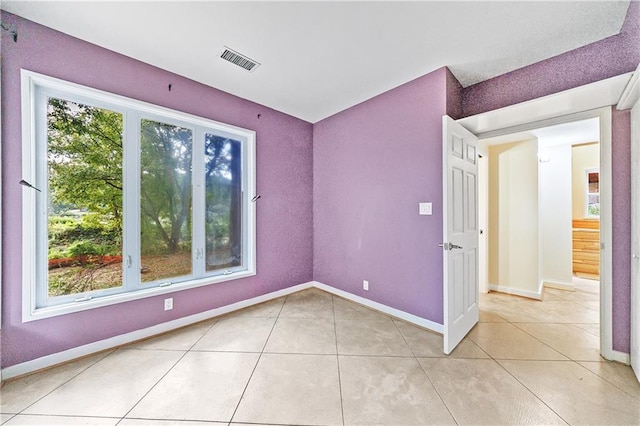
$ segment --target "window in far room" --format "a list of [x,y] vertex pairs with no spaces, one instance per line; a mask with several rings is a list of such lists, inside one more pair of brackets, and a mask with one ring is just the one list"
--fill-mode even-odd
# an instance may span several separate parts
[[587,169],[586,172],[586,185],[587,189],[586,194],[586,217],[600,217],[600,207],[599,184],[599,169]]

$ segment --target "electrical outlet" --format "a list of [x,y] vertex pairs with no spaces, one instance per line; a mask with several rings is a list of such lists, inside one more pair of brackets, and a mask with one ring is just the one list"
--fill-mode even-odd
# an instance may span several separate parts
[[430,202],[422,202],[420,203],[419,204],[419,214],[422,215],[432,215],[432,203]]
[[164,309],[165,311],[172,310],[173,308],[173,298],[168,298],[164,300]]
[[369,289],[369,282],[367,280],[363,280],[363,290],[364,290],[368,291]]

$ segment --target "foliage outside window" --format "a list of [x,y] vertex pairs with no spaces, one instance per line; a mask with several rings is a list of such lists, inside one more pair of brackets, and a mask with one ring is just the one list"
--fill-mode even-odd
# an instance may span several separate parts
[[599,169],[590,169],[586,171],[587,190],[586,197],[586,216],[595,217],[600,217],[600,205],[599,182]]
[[48,201],[47,205],[48,273],[48,293],[50,297],[88,292],[93,290],[114,288],[122,285],[123,192],[122,167],[123,156],[122,141],[123,115],[109,110],[49,97],[47,104],[47,129]]
[[255,207],[250,201],[254,183],[254,133],[241,129],[23,71],[23,111],[28,129],[24,149],[23,176],[42,192],[25,187],[23,209],[25,217],[23,234],[25,306],[31,314],[62,306],[64,311],[85,310],[70,305],[100,306],[126,300],[255,274]]

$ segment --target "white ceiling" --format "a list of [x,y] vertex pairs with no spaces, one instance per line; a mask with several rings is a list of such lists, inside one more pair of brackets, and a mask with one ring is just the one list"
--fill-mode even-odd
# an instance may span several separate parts
[[[630,1],[472,2],[363,2],[216,2],[210,1],[188,2],[151,1],[134,2],[66,1],[4,1],[0,4],[2,9],[85,40],[313,123],[443,66],[448,66],[464,87],[619,33]],[[225,45],[261,63],[251,74],[217,57]]]

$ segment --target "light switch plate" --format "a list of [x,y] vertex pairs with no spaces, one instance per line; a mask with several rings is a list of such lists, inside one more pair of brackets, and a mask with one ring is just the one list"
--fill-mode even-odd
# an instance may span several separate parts
[[420,203],[419,204],[419,214],[422,215],[432,215],[432,203],[430,202],[422,202]]

